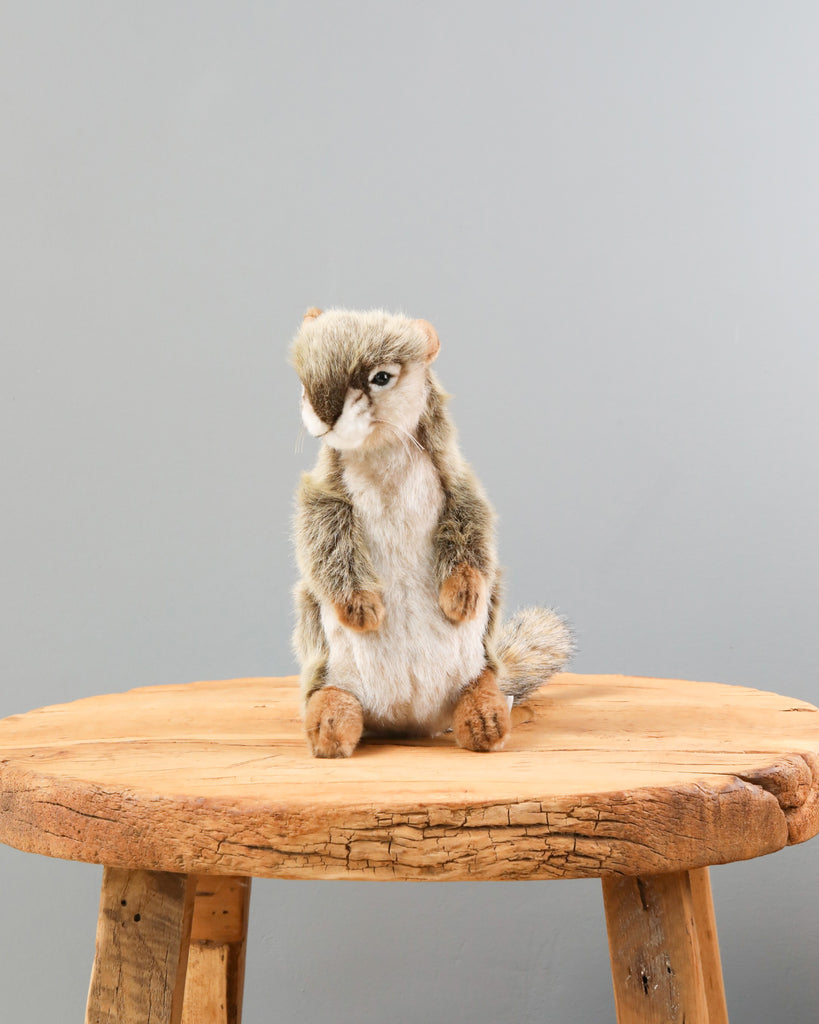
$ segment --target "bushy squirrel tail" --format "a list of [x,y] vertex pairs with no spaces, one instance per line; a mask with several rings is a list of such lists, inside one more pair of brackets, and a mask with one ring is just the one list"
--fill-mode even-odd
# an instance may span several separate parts
[[551,609],[532,608],[522,610],[502,625],[496,652],[503,667],[499,682],[501,690],[514,698],[516,703],[523,699],[565,666],[575,651],[574,637],[568,621]]

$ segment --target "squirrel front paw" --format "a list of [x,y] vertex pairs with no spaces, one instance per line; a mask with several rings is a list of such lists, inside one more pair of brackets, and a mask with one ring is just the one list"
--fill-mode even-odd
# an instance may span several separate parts
[[499,689],[495,673],[492,669],[487,668],[463,691],[454,710],[452,728],[456,740],[462,748],[478,752],[496,751],[502,749],[511,731],[511,718],[507,699]]
[[359,632],[364,632],[378,629],[384,617],[384,606],[378,593],[371,591],[355,591],[348,600],[334,603],[336,613],[342,625]]
[[443,582],[439,592],[439,605],[449,620],[456,623],[476,619],[485,600],[487,588],[486,580],[480,571],[464,563],[455,566],[450,576]]
[[317,757],[327,758],[350,757],[359,741],[363,730],[363,711],[360,703],[353,695],[333,687],[325,687],[312,694],[307,704],[305,719],[305,727],[312,754]]

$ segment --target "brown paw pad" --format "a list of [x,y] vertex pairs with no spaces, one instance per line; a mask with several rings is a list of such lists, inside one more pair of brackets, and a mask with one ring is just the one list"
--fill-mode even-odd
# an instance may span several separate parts
[[370,591],[355,591],[347,601],[335,603],[334,607],[339,619],[343,625],[356,631],[363,632],[374,630],[380,626],[384,615],[384,607],[380,597],[377,593]]
[[472,620],[477,617],[486,595],[486,582],[482,574],[476,569],[464,564],[457,566],[441,586],[439,593],[439,604],[447,618],[454,622]]
[[499,690],[493,673],[487,670],[462,693],[453,715],[453,733],[458,744],[465,749],[480,752],[496,751],[502,749],[511,731],[511,718],[506,697]]
[[349,757],[359,742],[363,729],[363,714],[360,702],[352,695],[332,687],[325,687],[312,695],[308,701],[305,718],[305,728],[313,756],[326,758]]

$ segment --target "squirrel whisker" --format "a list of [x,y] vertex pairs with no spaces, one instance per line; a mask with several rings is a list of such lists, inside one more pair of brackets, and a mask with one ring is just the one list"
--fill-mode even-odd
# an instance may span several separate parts
[[402,447],[407,454],[410,454],[409,446],[406,440],[397,429],[394,424],[384,420],[374,420],[373,422],[388,426],[394,432]]
[[374,419],[373,422],[389,426],[391,428],[397,433],[399,437],[403,434],[405,436],[414,444],[419,451],[423,451],[425,450],[412,433],[393,423],[384,419]]

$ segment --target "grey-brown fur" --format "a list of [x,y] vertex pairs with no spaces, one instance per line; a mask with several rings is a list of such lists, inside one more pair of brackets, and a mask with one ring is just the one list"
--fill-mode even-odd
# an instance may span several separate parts
[[297,623],[293,638],[294,647],[297,652],[301,665],[301,684],[303,700],[306,702],[313,693],[324,685],[326,677],[327,660],[329,653],[329,648],[321,621],[320,606],[306,581],[300,581],[295,590],[295,596]]
[[574,643],[572,633],[565,619],[552,610],[531,607],[517,613],[503,625],[497,644],[497,653],[506,673],[507,685],[500,685],[504,691],[513,695],[516,700],[522,700],[541,685],[549,676],[561,670],[574,653]]
[[[302,689],[305,702],[326,683],[331,647],[321,616],[360,593],[373,593],[377,602],[381,587],[362,528],[362,519],[344,476],[351,467],[380,481],[391,470],[390,451],[406,461],[405,453],[431,460],[442,494],[438,523],[431,536],[434,575],[440,587],[463,565],[477,571],[486,584],[485,623],[482,636],[484,666],[497,671],[502,691],[520,699],[564,665],[572,650],[571,634],[564,621],[553,613],[535,609],[515,618],[504,629],[499,628],[501,586],[495,546],[494,512],[480,484],[459,451],[456,432],[446,407],[447,397],[429,364],[437,353],[437,335],[427,323],[379,312],[359,313],[343,311],[310,312],[292,344],[292,360],[304,387],[306,404],[324,434],[331,432],[354,394],[359,404],[378,409],[371,376],[375,367],[394,364],[423,371],[423,404],[410,432],[414,440],[403,439],[399,430],[376,428],[363,444],[349,451],[323,445],[315,469],[303,475],[296,498],[295,543],[301,578],[296,591],[297,625],[293,642],[302,667]],[[400,619],[401,608],[390,608],[387,612]],[[440,609],[430,608],[430,614],[445,615]],[[419,656],[425,639],[418,637]],[[419,456],[409,443],[425,453]],[[408,507],[407,517],[418,511]]]
[[378,582],[357,523],[351,499],[344,486],[339,469],[339,453],[326,447],[321,450],[314,472],[303,475],[298,489],[295,527],[298,558],[305,582],[316,595],[335,602],[346,601],[354,591],[377,588]]

